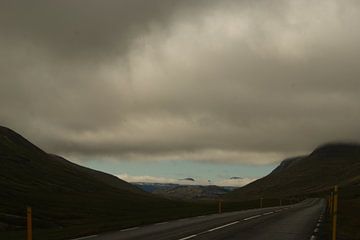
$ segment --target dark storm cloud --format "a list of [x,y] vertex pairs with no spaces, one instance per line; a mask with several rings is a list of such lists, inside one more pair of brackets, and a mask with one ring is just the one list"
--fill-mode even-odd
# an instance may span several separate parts
[[357,1],[147,1],[95,1],[2,1],[0,9],[0,123],[20,131],[48,150],[63,154],[78,154],[84,159],[91,156],[125,159],[178,159],[245,162],[258,164],[276,161],[286,156],[305,152],[326,141],[341,140],[359,140],[360,60],[360,7]]
[[70,57],[76,59],[81,58],[81,61],[92,60],[99,60],[123,53],[128,50],[130,42],[136,37],[150,31],[153,26],[165,27],[173,14],[185,4],[190,4],[190,1],[178,1],[172,0],[168,1],[154,0],[150,1],[140,0],[126,1],[108,0],[104,3],[97,0],[77,1],[66,0],[64,1],[18,1],[2,1],[0,11],[0,22],[2,30],[3,38],[10,41],[23,41],[29,44],[41,47],[54,54],[58,57],[65,57],[68,62]]

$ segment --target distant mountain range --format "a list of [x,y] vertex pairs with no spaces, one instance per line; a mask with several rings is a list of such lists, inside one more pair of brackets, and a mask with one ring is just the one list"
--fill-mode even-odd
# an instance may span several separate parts
[[329,191],[336,184],[341,187],[360,186],[360,145],[353,143],[333,143],[326,144],[315,149],[312,153],[307,156],[296,157],[284,160],[281,164],[268,175],[232,192],[226,195],[229,198],[244,199],[266,197],[271,197],[292,196],[319,193]]
[[145,191],[171,199],[192,200],[218,199],[223,195],[235,189],[235,187],[223,187],[211,185],[206,186],[200,185],[189,185],[158,183],[132,183]]
[[157,183],[139,182],[133,182],[132,184],[145,191],[151,193],[157,190],[163,190],[177,188],[175,187],[180,186],[180,184],[168,183]]

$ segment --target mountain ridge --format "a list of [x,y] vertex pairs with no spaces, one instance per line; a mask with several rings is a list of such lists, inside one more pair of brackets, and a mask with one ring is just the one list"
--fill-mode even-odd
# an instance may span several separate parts
[[[78,179],[74,173],[79,172],[84,173],[83,177],[86,177],[91,183],[91,178],[102,183],[119,189],[136,192],[137,193],[144,193],[138,188],[112,175],[88,168],[79,165],[69,161],[62,157],[52,154],[47,153],[33,144],[25,138],[8,128],[0,126],[0,161],[8,161],[8,169],[10,164],[13,164],[15,169],[17,163],[24,167],[28,167],[29,170],[23,169],[22,175],[26,172],[31,175],[30,170],[35,171],[36,170],[42,173],[38,178],[43,178],[44,175],[49,177],[54,168],[62,168],[67,171],[62,172],[62,178]],[[48,177],[47,181],[52,181],[52,179]],[[14,175],[18,171],[13,171]]]
[[[116,224],[125,225],[136,220],[123,220],[117,216],[135,217],[146,214],[152,216],[151,210],[146,211],[150,205],[161,203],[171,208],[175,204],[144,191],[139,188],[112,175],[81,166],[54,154],[50,154],[41,149],[16,132],[0,125],[0,232],[3,231],[23,229],[25,224],[24,219],[26,207],[30,205],[33,209],[35,229],[44,227],[61,228],[82,225],[90,225],[96,222],[103,222],[110,226]],[[110,224],[107,219],[102,220],[103,216],[109,216]]]
[[230,198],[243,198],[276,197],[309,194],[320,192],[327,191],[337,184],[341,186],[350,184],[354,181],[357,181],[360,175],[360,144],[356,143],[350,143],[340,142],[338,143],[330,143],[324,144],[318,147],[308,155],[285,159],[270,174],[232,192],[226,195]]

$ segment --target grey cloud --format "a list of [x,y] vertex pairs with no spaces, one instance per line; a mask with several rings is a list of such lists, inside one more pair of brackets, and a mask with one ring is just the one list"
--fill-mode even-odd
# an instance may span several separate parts
[[100,58],[102,60],[110,55],[115,55],[125,51],[128,47],[128,43],[138,34],[150,27],[151,23],[165,24],[167,19],[166,15],[171,15],[174,9],[177,5],[175,1],[108,1],[104,3],[94,0],[88,1],[56,1],[52,2],[46,1],[2,1],[0,13],[2,33],[6,34],[8,39],[18,41],[22,41],[45,48],[56,55],[65,55],[68,61],[68,56],[77,58],[81,57],[82,62],[87,59]]
[[230,177],[229,179],[233,180],[244,179],[242,177]]
[[129,50],[132,41],[136,38],[140,38],[155,28],[166,29],[174,19],[177,12],[190,13],[196,9],[212,4],[211,1],[192,1],[188,0],[182,1],[171,0],[167,1],[159,0],[148,1],[144,0],[109,0],[102,2],[95,0],[85,0],[73,1],[69,0],[49,2],[45,0],[25,1],[20,0],[10,1],[5,0],[0,3],[0,22],[1,30],[5,40],[19,42],[23,42],[46,49],[49,54],[56,55],[57,60],[74,61],[74,60],[100,63],[120,54],[124,54]]
[[0,10],[0,123],[20,131],[49,151],[69,155],[81,155],[83,160],[93,155],[122,159],[180,159],[218,161],[235,161],[258,164],[280,161],[282,157],[305,152],[326,141],[343,140],[358,141],[360,136],[359,121],[360,61],[359,3],[354,1],[167,1],[61,1],[57,2],[41,1],[2,1]]
[[194,183],[195,179],[188,177],[189,178],[178,179],[181,181],[193,181]]

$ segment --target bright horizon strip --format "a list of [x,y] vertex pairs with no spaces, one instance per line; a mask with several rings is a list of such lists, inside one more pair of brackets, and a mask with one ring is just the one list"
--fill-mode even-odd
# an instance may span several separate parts
[[[173,161],[111,161],[91,160],[93,161],[79,162],[79,163],[87,167],[88,167],[115,175],[126,181],[133,182],[175,183],[182,184],[205,185],[236,186],[244,185],[250,181],[260,178],[270,173],[278,164],[260,165],[251,165],[231,163],[206,163],[202,162],[177,160]],[[186,178],[193,178],[195,181],[180,180]],[[234,177],[242,179],[236,179],[230,180]]]

